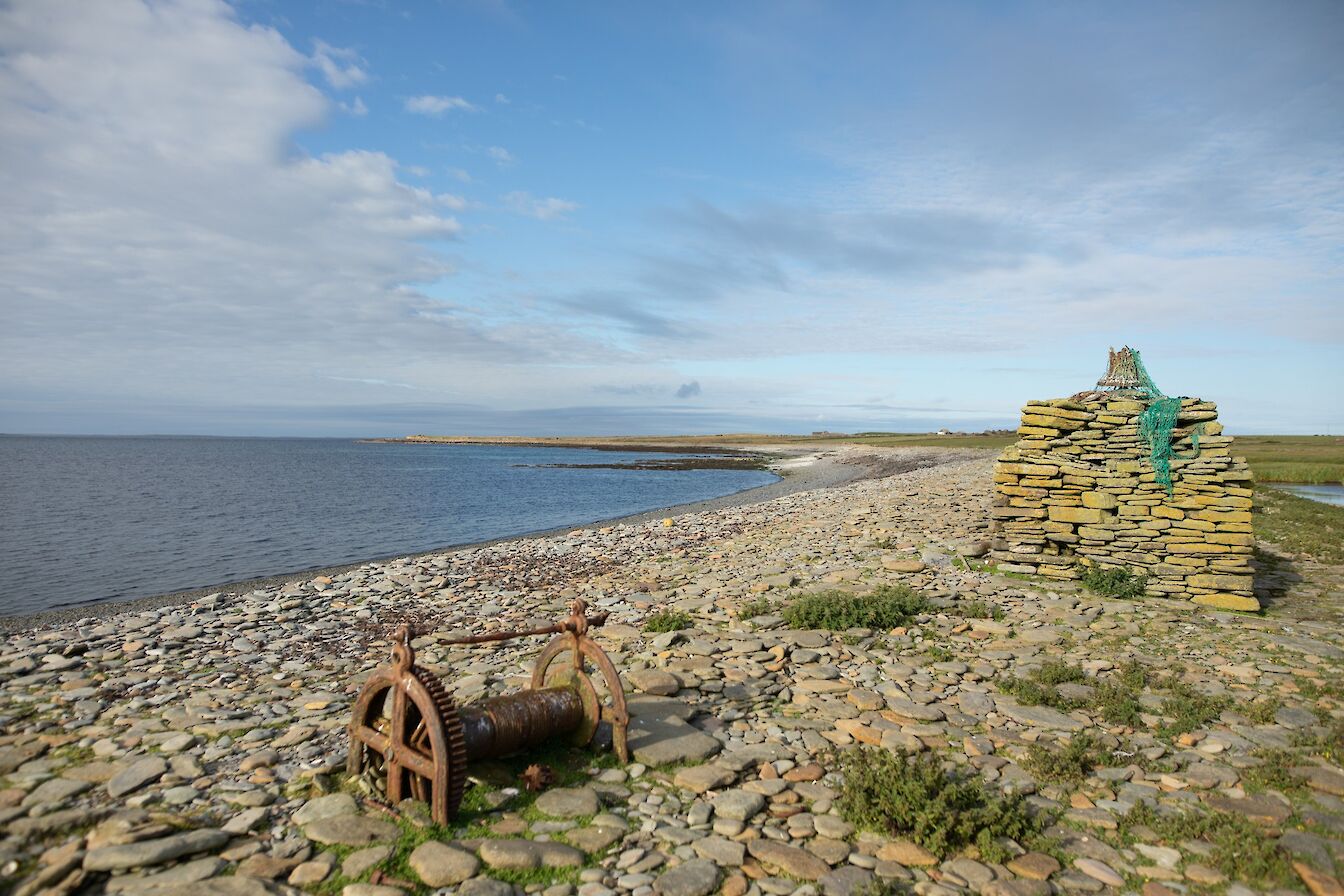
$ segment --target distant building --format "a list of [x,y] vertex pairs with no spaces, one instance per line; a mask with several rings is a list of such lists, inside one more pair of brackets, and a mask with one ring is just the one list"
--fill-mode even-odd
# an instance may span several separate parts
[[936,434],[942,436],[948,436],[953,434],[947,429],[943,428],[937,431]]

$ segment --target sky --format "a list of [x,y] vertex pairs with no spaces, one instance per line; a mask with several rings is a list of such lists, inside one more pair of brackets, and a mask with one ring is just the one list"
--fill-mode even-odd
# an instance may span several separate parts
[[1344,5],[1337,2],[1035,3],[686,2],[677,4],[358,0],[1,0],[0,42],[0,432],[254,435],[551,434],[969,430],[1011,426],[1026,400],[1066,396],[1095,384],[1111,346],[1136,346],[1162,391],[1214,400],[1231,432],[1341,433],[1344,418]]

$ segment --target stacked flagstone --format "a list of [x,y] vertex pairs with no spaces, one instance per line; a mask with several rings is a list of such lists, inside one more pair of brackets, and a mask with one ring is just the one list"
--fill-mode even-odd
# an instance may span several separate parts
[[[1138,418],[1146,405],[1139,400],[1094,393],[1085,400],[1030,401],[1023,410],[1018,442],[1006,449],[996,465],[992,555],[1003,570],[1074,579],[1082,566],[1125,567],[1147,575],[1149,594],[1191,598],[1198,603],[1238,610],[1259,610],[1253,591],[1250,561],[1253,548],[1251,474],[1244,460],[1230,455],[1232,439],[1222,434],[1215,403],[1183,398],[1173,437],[1172,495],[1156,480],[1149,447],[1138,435]],[[1190,438],[1196,424],[1203,424],[1197,454]]]

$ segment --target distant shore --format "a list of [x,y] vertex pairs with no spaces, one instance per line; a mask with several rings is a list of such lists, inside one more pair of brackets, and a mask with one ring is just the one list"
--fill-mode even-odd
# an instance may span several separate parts
[[[0,617],[0,632],[11,632],[86,619],[100,619],[126,612],[171,606],[190,602],[215,593],[238,594],[308,581],[320,575],[335,576],[367,565],[405,557],[413,558],[473,549],[489,545],[552,536],[580,529],[593,529],[619,524],[633,524],[689,513],[724,509],[762,502],[798,492],[832,488],[860,480],[878,478],[942,463],[938,456],[957,452],[916,452],[854,446],[827,446],[812,450],[797,446],[743,446],[730,449],[707,445],[700,453],[721,452],[768,459],[765,468],[781,477],[775,482],[702,501],[654,509],[636,514],[534,531],[485,541],[451,544],[421,551],[393,553],[333,566],[314,567],[273,575],[205,585],[199,587],[126,600],[110,600],[49,609],[35,613]],[[451,441],[456,444],[494,444],[536,447],[598,447],[584,440],[562,440],[527,441],[504,439]],[[690,449],[634,440],[643,448],[622,447],[606,449],[685,452]],[[399,443],[406,440],[389,439],[368,441]]]

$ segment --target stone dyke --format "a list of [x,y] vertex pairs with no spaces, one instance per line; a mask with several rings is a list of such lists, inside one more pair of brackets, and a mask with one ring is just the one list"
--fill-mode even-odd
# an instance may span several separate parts
[[[1088,398],[1031,401],[1023,408],[1018,441],[1004,451],[995,466],[991,556],[1003,570],[1061,578],[1077,578],[1082,567],[1129,568],[1146,575],[1148,594],[1191,599],[1198,603],[1235,610],[1258,610],[1250,561],[1253,549],[1251,473],[1243,458],[1231,456],[1232,438],[1223,434],[1214,403],[1183,397],[1173,436],[1172,493],[1157,481],[1149,446],[1139,437],[1139,417],[1146,405],[1142,400],[1091,393]],[[1197,452],[1190,437],[1199,428]]]

